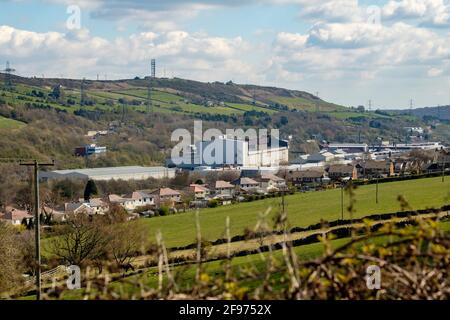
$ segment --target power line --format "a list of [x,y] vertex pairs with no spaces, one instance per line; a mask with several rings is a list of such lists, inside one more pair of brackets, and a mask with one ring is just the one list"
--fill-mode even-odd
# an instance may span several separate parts
[[8,60],[6,63],[6,68],[3,70],[0,71],[4,72],[4,86],[6,90],[11,89],[12,89],[12,75],[16,70],[10,67],[10,63]]
[[320,92],[316,91],[316,112],[319,112],[319,93]]
[[155,77],[156,79],[156,61],[155,59],[151,59],[151,74],[148,80],[147,100],[147,113],[149,113],[152,109],[152,102],[151,98],[152,94],[152,81]]
[[152,78],[156,78],[156,61],[155,59],[151,59],[151,76]]
[[34,169],[34,174],[33,178],[34,186],[34,221],[35,237],[35,241],[36,281],[36,296],[37,300],[41,300],[41,262],[40,239],[40,211],[39,188],[39,168],[45,166],[54,166],[55,162],[54,160],[50,163],[41,163],[34,159],[7,158],[0,158],[0,163],[18,163],[22,166],[32,166]]
[[80,104],[82,107],[85,103],[85,89],[84,91],[85,82],[86,78],[83,78],[81,82],[80,93]]
[[41,299],[41,268],[40,233],[40,211],[39,188],[39,168],[43,166],[54,166],[54,161],[51,163],[40,163],[36,160],[30,162],[20,162],[20,166],[32,166],[34,169],[34,178],[33,176],[34,184],[34,213],[35,245],[36,272],[36,299],[39,300]]

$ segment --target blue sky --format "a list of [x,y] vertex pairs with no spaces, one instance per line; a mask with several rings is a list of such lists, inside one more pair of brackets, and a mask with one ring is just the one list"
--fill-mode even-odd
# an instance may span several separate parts
[[[204,81],[229,81],[284,87],[318,93],[324,99],[349,106],[364,105],[371,99],[375,108],[407,108],[411,98],[417,107],[450,103],[450,9],[448,0],[386,0],[382,1],[332,0],[168,0],[141,1],[137,0],[0,0],[0,63],[11,62],[21,76],[94,78],[99,74],[102,78],[115,79],[147,75],[150,58],[157,58],[158,76],[173,76]],[[75,5],[81,17],[66,12]]]

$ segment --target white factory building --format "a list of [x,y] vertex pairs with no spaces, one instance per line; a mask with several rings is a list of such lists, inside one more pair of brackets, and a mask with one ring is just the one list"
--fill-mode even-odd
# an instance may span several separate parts
[[174,178],[176,170],[163,167],[153,167],[131,166],[123,166],[119,167],[92,168],[86,169],[78,169],[58,170],[46,172],[40,172],[40,180],[63,179],[90,179],[99,181],[102,180],[113,180],[111,179],[120,180],[143,180],[151,178],[155,179]]
[[171,165],[184,168],[209,167],[213,168],[226,166],[247,167],[276,167],[283,163],[287,163],[289,159],[289,149],[288,142],[286,141],[268,137],[267,141],[259,144],[246,140],[241,140],[222,136],[212,141],[200,141],[190,147],[190,152],[177,159],[172,159],[167,162]]

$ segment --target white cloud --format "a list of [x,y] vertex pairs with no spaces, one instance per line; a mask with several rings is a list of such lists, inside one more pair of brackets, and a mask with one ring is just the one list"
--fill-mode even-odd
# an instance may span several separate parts
[[252,68],[240,58],[251,48],[241,37],[231,38],[212,37],[204,34],[191,34],[184,31],[173,31],[157,33],[153,32],[144,32],[111,40],[90,36],[88,30],[83,30],[66,34],[55,32],[41,33],[17,29],[9,26],[0,26],[0,60],[13,60],[19,73],[28,75],[43,74],[56,76],[64,72],[66,76],[81,77],[83,76],[108,73],[117,77],[128,77],[147,74],[149,58],[157,58],[161,63],[173,70],[179,70],[178,76],[193,78],[191,74],[203,78],[207,77],[211,78],[211,73],[225,81],[229,75],[247,72]]
[[354,23],[321,23],[314,25],[306,34],[279,33],[273,45],[274,56],[272,59],[281,69],[308,75],[309,78],[329,79],[331,74],[333,78],[341,76],[343,78],[348,77],[364,79],[373,79],[387,73],[391,76],[398,76],[403,73],[402,68],[409,68],[408,76],[414,73],[418,76],[423,75],[423,65],[429,66],[427,75],[439,76],[440,67],[446,62],[450,60],[450,36],[437,33],[430,30],[413,26],[403,23],[396,23],[390,26],[376,25],[358,22]]
[[426,26],[441,27],[450,26],[450,5],[443,0],[406,0],[396,1],[390,0],[383,8],[383,17],[389,19],[397,20],[402,19],[418,19],[422,24]]

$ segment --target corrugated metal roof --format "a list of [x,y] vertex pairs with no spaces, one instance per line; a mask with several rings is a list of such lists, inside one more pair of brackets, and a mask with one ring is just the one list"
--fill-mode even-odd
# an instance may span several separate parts
[[74,169],[60,170],[52,171],[53,173],[64,174],[76,173],[85,175],[90,176],[99,176],[121,174],[129,174],[152,173],[156,173],[176,170],[163,167],[153,167],[131,166],[125,166],[123,167],[110,167],[100,168],[78,169]]

